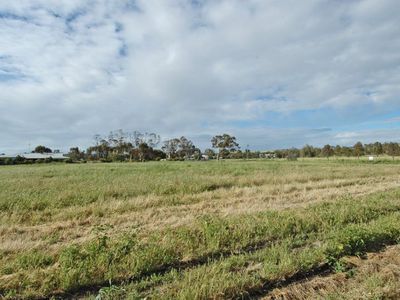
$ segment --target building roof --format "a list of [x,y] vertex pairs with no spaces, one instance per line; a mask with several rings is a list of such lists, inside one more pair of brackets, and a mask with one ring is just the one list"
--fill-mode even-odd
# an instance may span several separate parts
[[26,159],[44,159],[48,158],[57,159],[69,159],[62,153],[21,153],[17,154],[9,155],[6,154],[0,155],[0,158],[15,158],[18,156],[22,157]]

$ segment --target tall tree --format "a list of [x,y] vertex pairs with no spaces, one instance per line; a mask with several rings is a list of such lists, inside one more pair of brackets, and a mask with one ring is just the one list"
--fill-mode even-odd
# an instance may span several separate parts
[[239,145],[236,141],[236,137],[230,135],[225,133],[225,134],[215,136],[211,139],[212,147],[218,149],[218,153],[217,157],[218,161],[220,159],[220,155],[226,150],[235,151],[233,150],[239,149]]
[[[118,129],[120,130],[112,131],[109,133],[107,141],[110,147],[114,159],[125,160],[125,159],[131,152],[133,148],[133,144],[128,140],[129,134],[125,132],[121,129]],[[132,157],[130,155],[130,161]]]
[[381,143],[379,142],[375,142],[373,146],[373,154],[374,154],[378,156],[383,154],[383,147]]
[[95,142],[95,146],[92,146],[87,149],[87,153],[90,157],[98,159],[108,159],[109,154],[112,149],[108,141],[104,138],[103,138],[98,134],[97,133],[94,137]]
[[180,158],[184,158],[186,159],[192,157],[190,156],[194,154],[196,148],[191,140],[189,140],[185,137],[183,136],[179,139],[178,148],[178,155]]
[[160,142],[160,137],[158,134],[154,133],[147,133],[149,132],[142,133],[138,131],[134,131],[129,134],[130,141],[137,147],[141,144],[147,144],[148,146],[153,148],[157,146]]
[[168,159],[173,159],[176,157],[176,153],[177,153],[180,141],[178,138],[173,138],[175,139],[172,139],[164,141],[164,146],[163,144],[162,149],[166,154]]
[[334,151],[332,147],[328,144],[326,145],[322,148],[321,153],[324,157],[327,157],[327,159],[334,154]]
[[342,149],[343,148],[339,145],[336,145],[334,149],[334,155],[337,156],[341,156],[343,152]]
[[207,156],[208,156],[209,159],[213,159],[215,157],[215,153],[214,150],[208,148],[204,150],[204,154]]
[[307,144],[308,145],[306,145],[301,149],[300,154],[303,157],[315,157],[316,155],[314,147]]
[[196,153],[198,149],[195,147],[192,141],[183,136],[179,138],[176,138],[165,141],[163,147],[162,145],[162,149],[167,155],[168,159],[178,158],[183,159],[187,159],[189,158]]
[[387,155],[392,156],[393,161],[395,157],[400,155],[400,148],[398,143],[389,142],[386,147],[386,151]]
[[353,154],[353,149],[351,147],[343,146],[342,149],[342,155],[343,155],[347,157],[351,157]]
[[140,161],[144,161],[150,159],[153,151],[152,147],[151,147],[146,143],[141,143],[138,148],[139,158]]
[[354,154],[358,158],[363,155],[364,155],[364,150],[365,152],[363,144],[361,142],[357,142],[354,146],[353,148]]
[[36,153],[42,153],[40,154],[47,153],[51,153],[52,151],[51,149],[42,145],[37,145],[39,146],[36,146],[33,152]]
[[72,147],[69,152],[68,155],[68,156],[71,160],[76,161],[83,159],[85,154],[77,147]]

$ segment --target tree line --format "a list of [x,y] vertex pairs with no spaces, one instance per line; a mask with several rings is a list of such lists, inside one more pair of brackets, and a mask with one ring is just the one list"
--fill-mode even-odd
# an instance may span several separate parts
[[[138,131],[128,132],[121,130],[112,131],[106,136],[95,135],[94,140],[94,145],[89,147],[86,151],[82,151],[77,147],[70,148],[68,155],[70,159],[74,161],[83,160],[99,160],[104,162],[115,161],[139,161],[160,160],[164,159],[173,160],[192,160],[230,158],[236,158],[237,154],[241,152],[235,137],[228,134],[217,135],[212,138],[211,143],[213,149],[209,148],[203,152],[189,139],[183,136],[166,140],[161,143],[161,139],[159,135],[155,133],[142,133]],[[156,148],[161,145],[160,149]]]
[[[300,157],[324,157],[328,159],[333,156],[340,157],[360,157],[364,155],[372,155],[376,156],[387,155],[393,157],[400,156],[400,144],[393,142],[382,143],[378,142],[367,144],[359,142],[352,146],[328,145],[321,147],[316,147],[308,144],[301,148],[280,149],[269,151],[250,151],[248,147],[244,150],[241,149],[237,141],[236,137],[225,133],[220,135],[216,135],[210,139],[211,147],[202,151],[189,139],[184,136],[173,138],[161,142],[160,134],[135,131],[128,132],[121,130],[111,131],[107,136],[95,135],[93,145],[83,151],[77,147],[71,147],[67,155],[68,159],[67,162],[75,162],[98,161],[104,162],[123,161],[179,160],[228,159],[274,158],[296,159]],[[39,145],[31,152],[44,154],[52,153],[51,149],[45,146]],[[26,163],[27,161],[22,157],[18,157],[7,161],[0,159],[0,164],[17,163]],[[38,161],[39,162],[52,162],[52,159],[38,160]]]
[[154,133],[143,133],[135,132],[132,134],[125,134],[121,131],[109,133],[108,138],[95,137],[96,144],[88,148],[86,152],[80,151],[77,147],[71,148],[68,156],[74,160],[81,160],[85,159],[90,160],[113,161],[141,161],[166,159],[171,160],[183,160],[220,159],[269,158],[282,158],[293,159],[301,157],[322,157],[329,158],[333,156],[340,157],[360,157],[366,155],[373,155],[378,157],[383,155],[387,155],[393,157],[400,156],[400,147],[399,143],[391,142],[382,143],[378,142],[366,144],[359,142],[352,146],[342,146],[338,145],[334,146],[328,144],[322,147],[315,147],[308,144],[301,148],[280,149],[269,151],[251,151],[248,149],[242,150],[237,142],[236,137],[228,134],[216,135],[210,141],[212,146],[202,151],[196,147],[193,142],[184,136],[167,140],[163,142],[160,149],[155,149],[160,143],[160,136]]
[[342,146],[338,145],[334,146],[328,144],[320,148],[309,145],[306,145],[300,149],[296,148],[275,150],[273,152],[277,158],[286,158],[309,157],[324,157],[329,158],[333,156],[340,157],[360,157],[366,155],[372,155],[378,157],[384,155],[391,156],[394,160],[395,156],[400,156],[400,147],[399,143],[395,142],[387,142],[383,143],[379,142],[364,144],[362,142],[358,142],[352,146]]

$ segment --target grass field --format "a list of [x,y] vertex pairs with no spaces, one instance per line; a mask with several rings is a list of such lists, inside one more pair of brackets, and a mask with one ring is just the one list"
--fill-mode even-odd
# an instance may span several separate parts
[[[400,165],[398,161],[385,160],[370,162],[364,160],[311,159],[295,161],[269,161],[265,160],[239,161],[119,163],[53,164],[0,166],[0,298],[13,299],[52,298],[125,299],[191,299],[272,298],[302,299],[311,298],[352,299],[353,287],[365,285],[375,292],[362,298],[381,299],[400,296],[399,273],[388,275],[377,270],[373,272],[362,264],[349,264],[349,257],[370,255],[400,242]],[[392,246],[386,263],[399,267],[400,248]],[[318,278],[301,284],[305,278],[329,275],[323,280]]]

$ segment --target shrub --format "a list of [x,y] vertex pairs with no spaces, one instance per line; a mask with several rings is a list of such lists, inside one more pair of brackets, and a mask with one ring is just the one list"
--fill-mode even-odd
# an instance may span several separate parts
[[65,163],[70,164],[74,163],[74,160],[71,158],[69,158],[65,160]]

